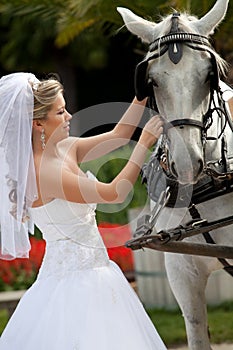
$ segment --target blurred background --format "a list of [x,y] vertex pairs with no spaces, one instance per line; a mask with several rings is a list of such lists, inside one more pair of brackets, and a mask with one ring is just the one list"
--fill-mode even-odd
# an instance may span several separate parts
[[[116,9],[118,6],[127,7],[140,16],[158,22],[161,17],[175,10],[188,12],[200,18],[213,6],[216,0],[79,0],[0,0],[0,76],[14,72],[23,71],[32,72],[39,78],[46,78],[51,73],[58,74],[65,87],[65,96],[69,112],[79,117],[72,119],[71,134],[76,135],[89,135],[105,131],[112,127],[116,120],[134,97],[134,73],[136,65],[141,61],[146,52],[147,48],[139,39],[132,35],[124,28],[122,19]],[[129,213],[137,217],[137,209],[147,206],[147,193],[139,178],[136,184],[132,195],[126,206],[109,208],[108,212],[100,208],[97,212],[97,219],[100,232],[106,244],[110,258],[116,261],[130,281],[137,280],[137,290],[144,304],[149,307],[157,306],[174,308],[176,303],[168,284],[164,267],[163,254],[152,252],[139,252],[133,255],[131,251],[123,246],[125,241],[131,237],[131,231]],[[12,262],[1,262],[0,277],[0,291],[26,290],[35,279],[44,253],[44,243],[40,238],[40,233],[37,229],[35,238],[31,237],[32,248],[30,260],[18,259]],[[215,304],[226,301],[223,318],[218,323],[215,333],[223,338],[213,338],[217,342],[229,340],[233,342],[232,333],[233,324],[230,328],[231,335],[226,335],[219,325],[232,324],[232,302],[228,304],[232,297],[232,281],[226,280],[226,276],[217,272],[210,281],[208,287],[208,303]],[[226,17],[212,37],[211,41],[215,49],[229,64],[229,71],[226,82],[233,85],[233,37],[232,33],[233,23],[233,4],[230,0]],[[86,170],[90,168],[102,181],[110,181],[124,165],[132,150],[131,144],[100,161],[85,165]],[[159,310],[159,317],[155,314],[158,329],[169,344],[186,341],[183,319],[179,311],[175,314],[164,315]],[[0,309],[6,309],[6,302],[9,314],[0,314],[0,334],[14,309],[21,295],[6,299],[2,296]],[[93,124],[93,107],[98,121],[97,125]],[[180,335],[177,327],[180,321]],[[137,139],[137,131],[132,142]],[[153,312],[149,315],[153,320]],[[214,321],[211,328],[215,329]],[[106,119],[106,112],[110,119]]]
[[[27,71],[35,73],[38,78],[46,78],[51,73],[58,74],[65,87],[65,95],[69,112],[76,115],[72,120],[71,135],[89,135],[109,130],[121,115],[134,96],[134,72],[136,64],[141,61],[146,52],[147,48],[139,39],[129,33],[123,25],[122,18],[116,10],[117,6],[127,7],[144,18],[158,22],[162,16],[169,14],[175,9],[179,11],[185,11],[195,15],[200,18],[213,6],[216,0],[133,0],[4,0],[0,0],[0,76],[17,71]],[[233,61],[233,38],[232,34],[233,18],[233,6],[230,0],[227,15],[211,39],[213,45],[219,54],[231,65]],[[128,207],[114,211],[114,215],[100,211],[97,216],[98,221],[107,221],[121,223],[127,223],[127,208],[145,205],[146,193],[140,183],[140,194],[137,195],[137,183]],[[97,169],[99,179],[106,181],[110,180],[126,162],[125,156],[131,151],[127,148],[98,165],[92,163],[91,167]],[[233,84],[233,72],[230,65],[227,83]],[[91,113],[91,107],[96,105],[95,114]],[[93,124],[93,119],[98,120],[97,124]],[[133,138],[137,139],[137,131]],[[127,104],[117,104],[119,102]]]
[[[215,2],[214,0],[117,0],[0,0],[0,28],[1,32],[0,41],[0,75],[16,71],[30,71],[41,77],[47,76],[51,72],[59,74],[66,88],[68,108],[72,113],[95,104],[118,101],[129,102],[134,95],[133,79],[135,66],[142,58],[147,48],[124,28],[122,19],[116,9],[117,6],[127,7],[140,16],[150,20],[159,21],[161,16],[169,14],[174,9],[181,11],[187,11],[199,17],[203,16]],[[226,18],[212,38],[213,45],[219,54],[231,64],[233,57],[233,38],[232,34],[233,18],[233,6],[231,0]],[[233,74],[230,69],[228,80],[233,83]]]

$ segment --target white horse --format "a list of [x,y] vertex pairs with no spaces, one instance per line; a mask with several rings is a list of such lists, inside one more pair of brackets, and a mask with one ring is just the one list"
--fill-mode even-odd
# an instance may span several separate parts
[[[233,155],[233,135],[230,122],[225,124],[225,130],[216,112],[214,117],[209,119],[206,114],[210,109],[210,104],[212,91],[218,88],[219,78],[215,75],[224,71],[224,62],[214,50],[208,45],[208,38],[225,16],[229,0],[218,0],[210,11],[203,17],[198,19],[185,13],[169,15],[158,23],[154,23],[137,16],[128,9],[117,8],[126,26],[131,33],[138,36],[144,42],[149,44],[150,49],[143,61],[138,67],[136,82],[136,92],[140,100],[148,94],[148,83],[152,87],[159,113],[167,121],[172,123],[172,127],[167,128],[165,140],[165,167],[171,177],[176,180],[179,186],[194,185],[202,178],[206,168],[218,170],[223,158],[223,148],[227,147],[229,157]],[[193,350],[207,350],[211,349],[209,338],[205,297],[205,290],[208,278],[212,271],[223,268],[222,264],[216,257],[170,253],[165,253],[165,259],[166,269],[170,285],[184,316],[189,348]],[[211,221],[232,215],[233,199],[233,193],[226,193],[198,204],[196,206],[202,218]],[[157,231],[176,227],[191,220],[187,206],[181,207],[175,205],[175,208],[166,207],[161,210],[156,225]],[[217,244],[233,246],[233,240],[232,225],[211,232],[211,236]],[[185,239],[186,242],[207,243],[201,234]],[[233,264],[232,260],[228,260],[228,264]],[[223,143],[222,135],[227,142]]]

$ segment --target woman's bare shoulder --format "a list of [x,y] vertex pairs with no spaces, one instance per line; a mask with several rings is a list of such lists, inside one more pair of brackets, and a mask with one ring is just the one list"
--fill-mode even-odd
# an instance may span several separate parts
[[77,146],[79,139],[79,138],[71,136],[63,140],[58,143],[58,149],[61,153],[62,154],[67,157],[67,156],[71,156],[72,158],[77,160]]
[[79,138],[77,137],[69,136],[68,138],[64,139],[58,143],[58,147],[61,148],[70,148],[74,146],[76,146],[76,145],[79,140]]

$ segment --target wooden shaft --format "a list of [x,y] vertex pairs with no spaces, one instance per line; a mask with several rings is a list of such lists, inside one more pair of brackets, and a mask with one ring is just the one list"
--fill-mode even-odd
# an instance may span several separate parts
[[149,248],[154,250],[184,254],[194,255],[209,256],[213,257],[229,259],[233,259],[233,247],[226,246],[222,245],[212,244],[205,243],[205,244],[182,242],[170,242],[163,244],[157,244],[153,241],[146,243],[141,244],[137,241],[135,248],[133,246],[133,240],[130,244],[128,241],[127,247],[134,249],[145,248]]

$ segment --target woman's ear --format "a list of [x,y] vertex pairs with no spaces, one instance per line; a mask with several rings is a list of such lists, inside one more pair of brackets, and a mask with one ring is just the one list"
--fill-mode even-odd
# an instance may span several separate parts
[[36,130],[41,132],[43,128],[43,123],[40,119],[37,119],[33,120],[33,128]]

